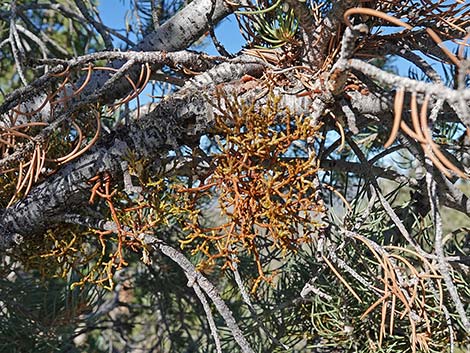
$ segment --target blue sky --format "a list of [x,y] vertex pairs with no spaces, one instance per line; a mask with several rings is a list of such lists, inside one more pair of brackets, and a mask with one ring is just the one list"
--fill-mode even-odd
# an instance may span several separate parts
[[[129,0],[101,0],[98,7],[100,15],[105,25],[115,29],[125,29],[125,20],[126,16],[133,16],[130,12],[131,5]],[[239,31],[238,24],[234,16],[232,16],[222,21],[217,27],[215,31],[218,39],[230,53],[234,53],[240,50],[244,42],[244,40]],[[211,40],[205,40],[203,50],[209,54],[214,55],[219,55],[213,45]],[[123,31],[120,33],[124,34],[126,32]]]
[[[98,7],[103,22],[110,27],[116,29],[125,30],[125,17],[132,18],[132,13],[130,12],[132,5],[130,0],[101,0]],[[218,39],[230,53],[235,53],[240,50],[245,42],[240,33],[237,21],[233,15],[219,23],[216,29],[216,35]],[[406,77],[411,64],[403,59],[396,57],[391,63],[397,70],[399,74]],[[212,55],[217,55],[219,54],[214,47],[210,38],[206,38],[202,46],[196,49]],[[438,73],[443,73],[441,65],[435,61],[428,59],[427,59]],[[451,44],[447,43],[448,47],[452,48]],[[387,28],[382,29],[387,33]],[[121,33],[124,34],[123,30]]]
[[[130,0],[100,0],[98,7],[100,16],[105,25],[114,29],[119,30],[121,34],[125,35],[126,17],[132,20],[132,5]],[[216,28],[215,32],[218,39],[224,46],[227,51],[231,53],[237,53],[245,42],[240,33],[238,23],[233,15],[223,20]],[[211,39],[208,37],[202,42],[202,46],[198,47],[197,50],[206,52],[211,55],[219,55],[213,44]],[[148,85],[140,95],[140,104],[144,104],[149,101],[152,94],[161,95],[161,91],[152,92],[152,85]],[[137,101],[134,99],[130,104],[131,109],[135,108]],[[129,38],[135,42],[135,38]]]

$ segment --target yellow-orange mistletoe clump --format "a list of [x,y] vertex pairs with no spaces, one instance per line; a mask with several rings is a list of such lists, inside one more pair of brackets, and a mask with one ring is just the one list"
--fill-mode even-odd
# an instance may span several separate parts
[[212,174],[199,187],[185,190],[194,193],[194,208],[202,195],[212,194],[217,198],[221,216],[216,220],[203,217],[203,212],[194,215],[187,225],[188,234],[181,244],[194,246],[193,253],[203,253],[206,259],[200,265],[212,265],[222,259],[223,267],[231,266],[241,253],[250,253],[257,264],[259,276],[254,287],[262,280],[267,280],[264,274],[263,267],[269,262],[268,257],[278,250],[282,254],[297,251],[302,244],[313,240],[322,226],[320,216],[323,212],[323,205],[317,194],[317,180],[318,165],[313,148],[313,141],[317,134],[319,126],[313,126],[308,118],[294,115],[286,108],[280,108],[279,99],[270,94],[263,105],[240,103],[237,99],[229,98],[223,100],[223,109],[220,98],[218,108],[222,113],[216,118],[217,144],[220,152],[212,156],[214,167]]

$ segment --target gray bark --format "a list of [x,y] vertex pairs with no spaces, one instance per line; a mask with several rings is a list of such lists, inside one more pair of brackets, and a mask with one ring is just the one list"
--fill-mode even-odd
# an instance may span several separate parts
[[246,73],[258,77],[264,68],[262,64],[252,62],[247,64],[223,64],[206,73],[195,82],[191,82],[178,93],[165,99],[150,113],[118,132],[106,137],[88,153],[77,160],[67,165],[32,189],[29,195],[1,213],[0,222],[0,247],[6,248],[26,237],[43,232],[47,228],[63,220],[61,216],[82,209],[87,205],[90,194],[89,179],[105,171],[111,175],[114,182],[122,182],[123,176],[122,164],[128,151],[132,151],[137,159],[157,160],[167,156],[168,151],[177,149],[181,144],[198,145],[200,137],[213,122],[213,106],[208,102],[214,91],[215,85],[227,81],[237,80]]

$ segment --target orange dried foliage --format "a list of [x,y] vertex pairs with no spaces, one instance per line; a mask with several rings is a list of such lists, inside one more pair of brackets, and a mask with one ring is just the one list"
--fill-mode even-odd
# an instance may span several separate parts
[[[20,154],[10,164],[7,168],[0,169],[0,195],[11,200],[1,207],[10,207],[21,198],[27,196],[32,187],[45,175],[52,173],[60,166],[77,158],[86,152],[98,141],[101,130],[101,107],[91,104],[81,111],[72,113],[70,121],[55,125],[42,121],[35,121],[42,118],[40,113],[48,112],[52,121],[55,113],[59,109],[69,109],[72,99],[79,96],[90,81],[93,71],[104,70],[119,73],[119,69],[89,65],[81,70],[87,72],[82,84],[77,88],[74,84],[75,74],[69,67],[61,73],[50,75],[63,80],[58,83],[58,88],[49,92],[43,102],[38,107],[28,111],[21,104],[13,108],[8,113],[9,120],[4,126],[0,126],[0,159],[8,158],[15,153]],[[127,97],[107,108],[112,112],[133,99],[137,99],[137,106],[140,107],[139,96],[149,82],[151,71],[149,64],[143,64],[137,84],[128,75],[124,76],[132,87],[132,91]],[[91,111],[92,114],[83,114],[84,110]],[[91,117],[95,117],[96,123],[92,121]],[[138,117],[140,112],[138,107]]]
[[314,151],[306,152],[303,158],[293,158],[293,144],[306,145],[316,136],[319,126],[312,126],[308,118],[291,114],[288,109],[280,108],[277,98],[270,96],[264,106],[260,108],[242,103],[233,98],[219,100],[219,110],[224,112],[217,118],[216,126],[220,134],[218,145],[221,152],[214,157],[215,170],[200,187],[184,190],[193,194],[193,203],[192,207],[196,207],[197,201],[202,195],[207,195],[208,189],[216,195],[221,216],[218,223],[210,227],[205,226],[201,213],[197,214],[187,223],[188,236],[181,241],[182,245],[193,247],[193,254],[201,253],[206,256],[199,267],[209,266],[219,263],[224,268],[231,267],[241,253],[251,254],[257,266],[258,276],[253,286],[253,292],[262,280],[269,281],[269,277],[264,274],[264,268],[269,262],[267,254],[277,250],[283,255],[297,251],[303,243],[311,242],[322,227],[320,216],[324,211],[323,204],[317,197],[316,175],[319,169]]

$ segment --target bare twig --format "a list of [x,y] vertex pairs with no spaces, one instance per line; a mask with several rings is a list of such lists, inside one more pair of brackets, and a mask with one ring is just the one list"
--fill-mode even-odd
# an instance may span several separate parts
[[[463,303],[459,295],[456,287],[449,271],[450,267],[446,259],[444,248],[442,229],[442,220],[439,205],[439,198],[437,192],[437,184],[433,176],[433,169],[428,160],[425,166],[426,166],[426,181],[427,185],[429,202],[434,223],[434,232],[435,236],[434,243],[434,247],[437,258],[439,270],[442,276],[460,319],[466,331],[470,334],[470,321],[468,317]],[[444,102],[439,103],[441,104],[437,104],[431,116],[431,122],[435,121],[438,113]]]
[[222,353],[221,343],[220,340],[219,336],[217,332],[217,329],[209,304],[206,299],[204,294],[202,293],[201,289],[197,283],[192,283],[192,287],[194,290],[202,305],[207,318],[208,322],[216,347],[216,352],[218,353]]
[[200,287],[212,301],[220,314],[224,319],[234,338],[244,353],[254,353],[239,327],[231,311],[220,296],[217,289],[206,279],[182,253],[172,247],[165,244],[153,236],[145,235],[144,239],[145,243],[156,250],[160,250],[161,252],[179,265],[184,272],[189,281],[188,285],[192,286],[193,283],[197,283]]

